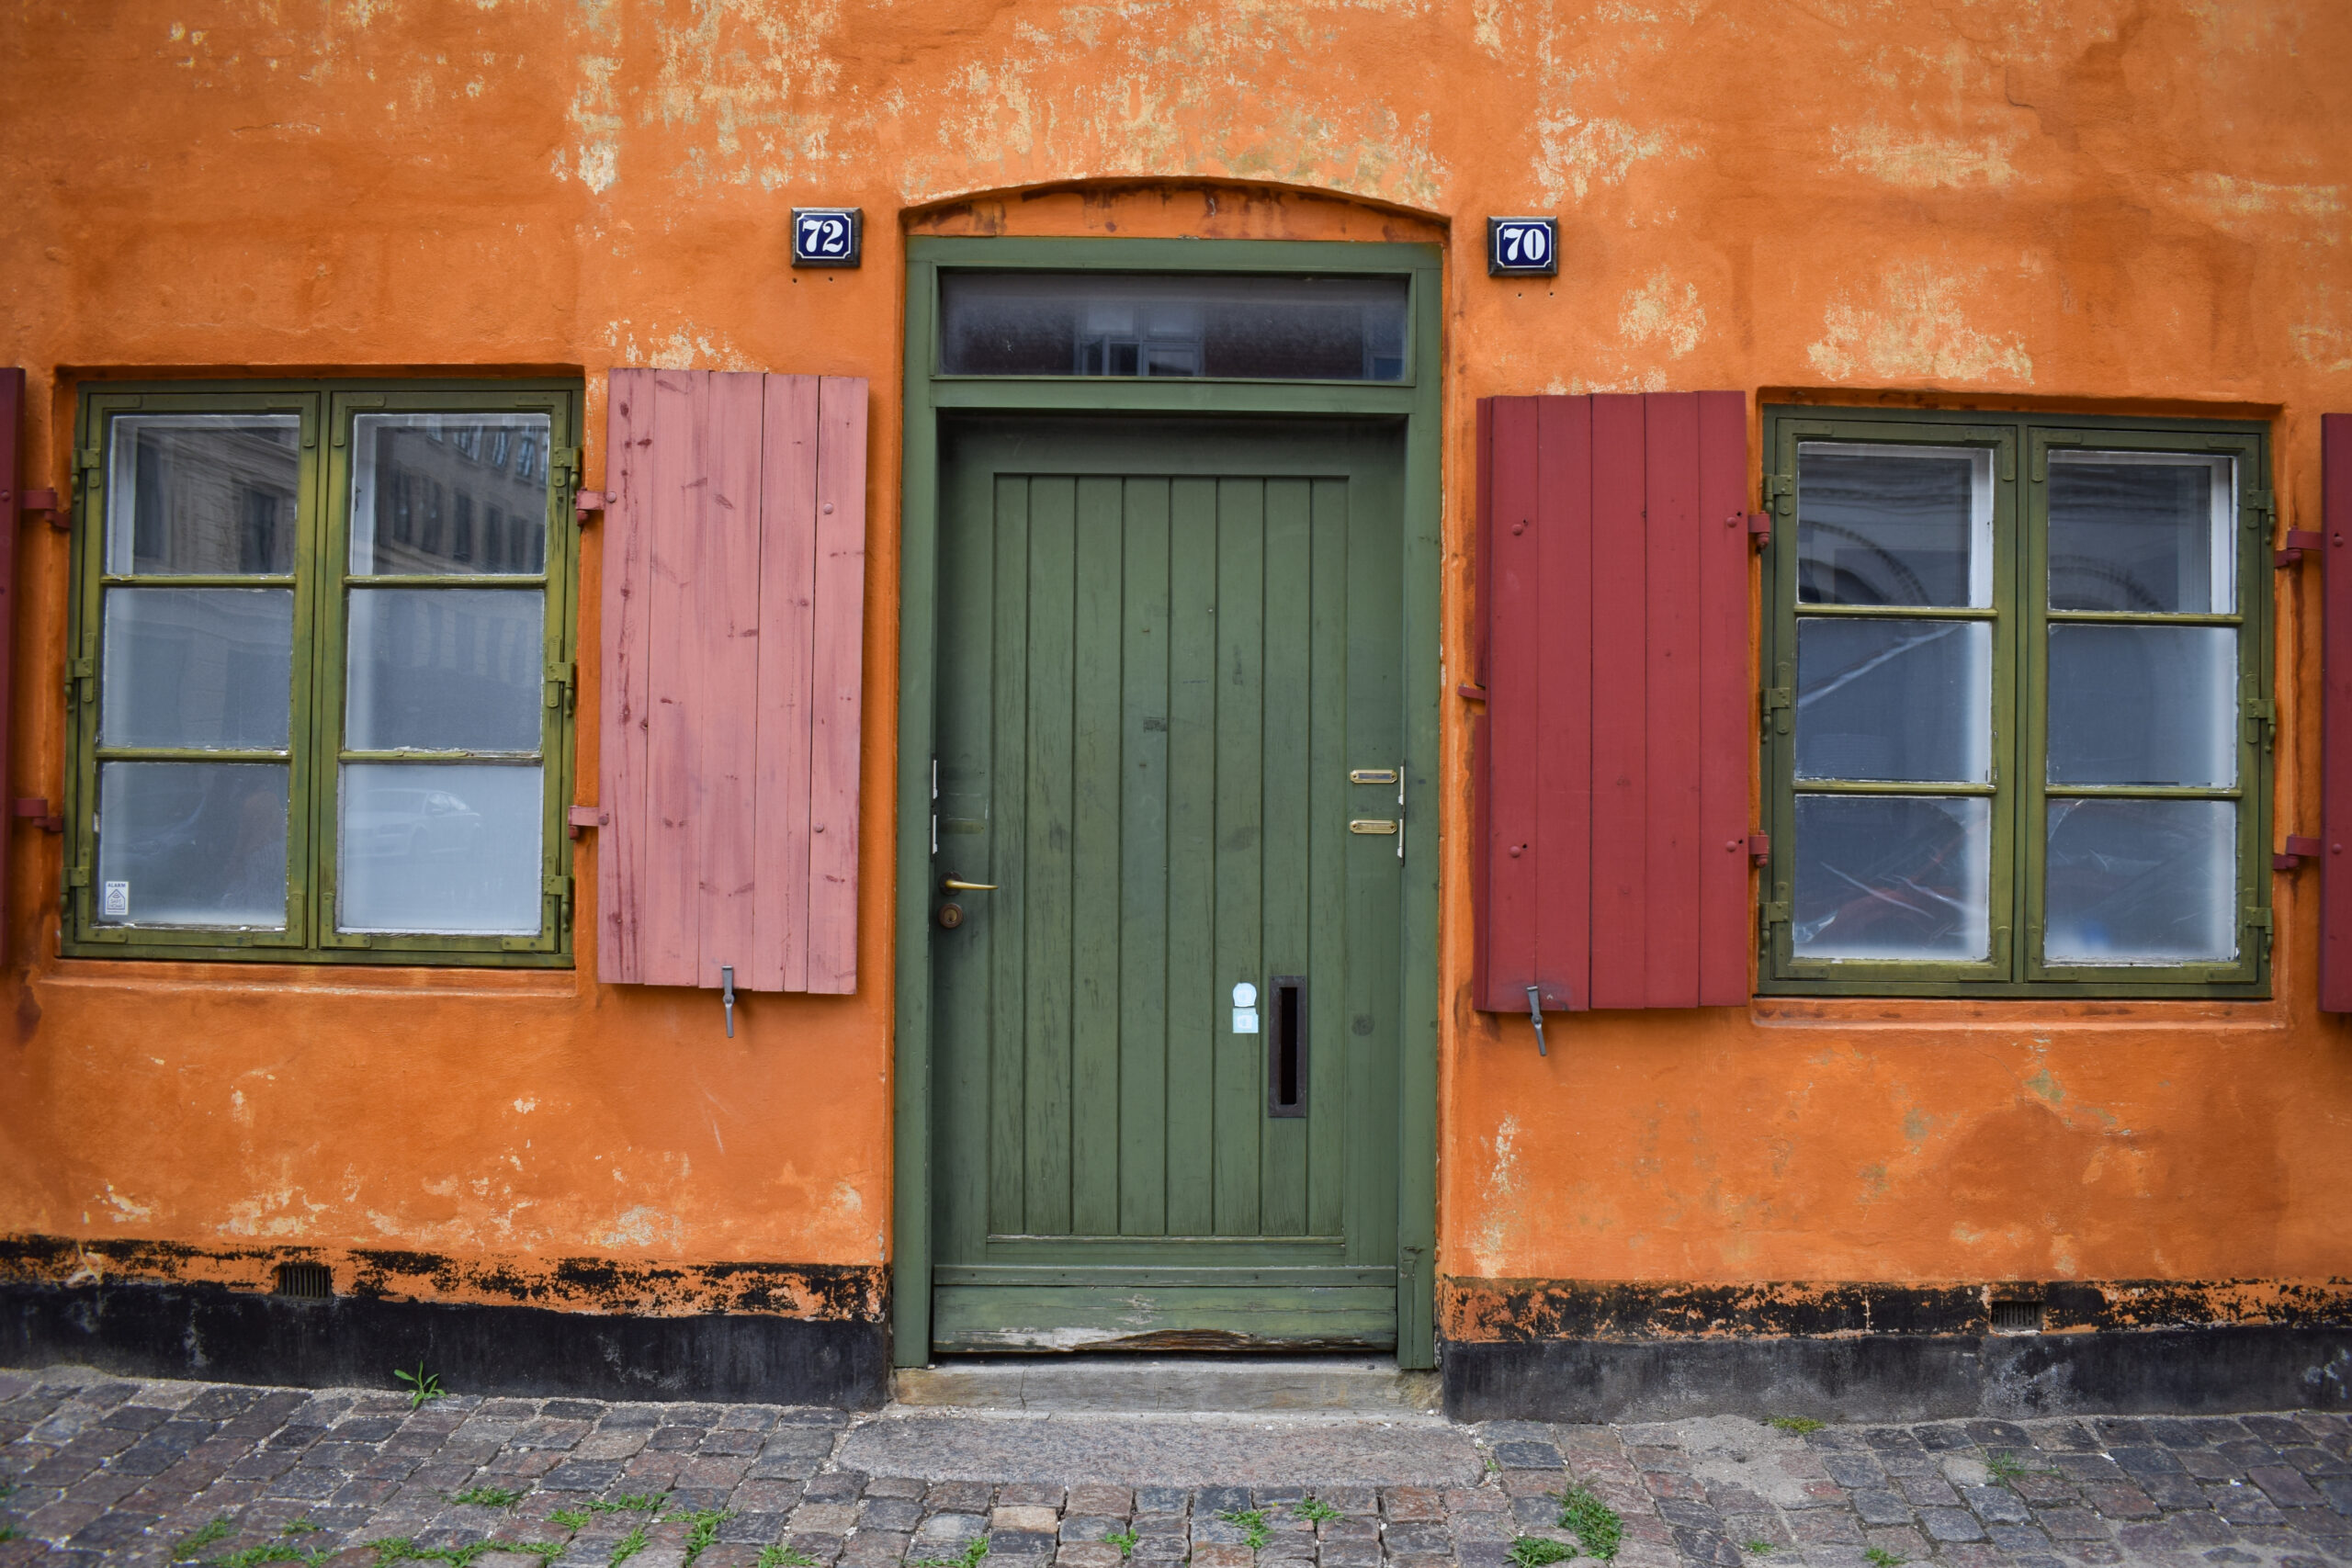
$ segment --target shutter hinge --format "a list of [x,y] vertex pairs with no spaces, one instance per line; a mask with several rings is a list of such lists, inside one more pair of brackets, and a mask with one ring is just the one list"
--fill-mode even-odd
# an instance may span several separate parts
[[2306,550],[2318,550],[2326,544],[2326,536],[2320,532],[2306,530],[2290,530],[2285,535],[2281,547],[2274,550],[2274,568],[2287,568],[2300,565]]
[[2323,840],[2312,837],[2287,835],[2279,851],[2273,855],[2274,871],[2290,872],[2296,870],[2303,861],[2316,858],[2322,852]]
[[2244,703],[2247,742],[2254,744],[2267,744],[2276,735],[2276,705],[2272,699],[2250,698]]
[[[1767,511],[1745,514],[1751,548],[1758,552],[1764,551],[1771,543],[1774,526],[1773,515]],[[1727,520],[1736,525],[1742,519],[1736,516]]]
[[[1758,831],[1748,835],[1746,841],[1746,847],[1752,864],[1762,865],[1769,863],[1770,857],[1770,840],[1768,833]],[[1736,840],[1731,847],[1736,849],[1738,845]]]
[[575,804],[568,807],[566,819],[569,836],[576,840],[582,829],[599,829],[609,824],[609,818],[598,806]]

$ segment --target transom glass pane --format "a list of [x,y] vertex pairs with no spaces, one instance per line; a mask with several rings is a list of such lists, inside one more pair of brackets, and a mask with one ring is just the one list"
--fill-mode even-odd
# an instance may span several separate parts
[[100,740],[107,746],[230,750],[282,750],[288,745],[291,685],[293,590],[286,589],[113,587],[105,591]]
[[1800,778],[1869,781],[1985,783],[1990,779],[1992,627],[1983,622],[1806,618],[1799,620],[1795,728],[1796,772]]
[[1290,276],[947,272],[941,277],[941,371],[952,375],[1222,378],[1395,381],[1404,378],[1408,280],[1400,276]]
[[2138,453],[2060,451],[2050,454],[2048,477],[2050,606],[2054,609],[2133,613],[2227,614],[2234,610],[2234,465],[2232,459]]
[[2236,957],[2236,807],[2234,801],[2063,799],[2048,803],[2045,959],[2052,964],[2227,962]]
[[1799,959],[1984,960],[1989,953],[1987,908],[1991,836],[1991,802],[1984,797],[1933,797],[1849,795],[1800,795],[1796,798],[1792,950]]
[[454,934],[535,934],[541,927],[542,773],[540,766],[396,762],[345,764],[341,771],[340,869],[336,924],[343,931]]
[[1987,607],[1993,599],[1992,454],[1985,450],[1832,443],[1801,443],[1798,448],[1798,596],[1800,604],[1914,606]]
[[545,413],[364,413],[355,416],[350,571],[356,575],[423,574],[538,575],[545,570],[550,420]]
[[2059,623],[2049,627],[2047,777],[2052,784],[2232,786],[2236,781],[2238,632],[2232,627]]
[[284,575],[294,570],[300,468],[299,415],[256,414],[117,415],[110,422],[111,450],[106,490],[106,570],[115,575]]
[[538,747],[545,673],[544,592],[535,589],[416,588],[350,590],[345,746],[353,750],[424,750],[530,752]]
[[231,762],[119,761],[100,765],[96,907],[101,924],[283,930],[288,894],[288,767],[282,763]]

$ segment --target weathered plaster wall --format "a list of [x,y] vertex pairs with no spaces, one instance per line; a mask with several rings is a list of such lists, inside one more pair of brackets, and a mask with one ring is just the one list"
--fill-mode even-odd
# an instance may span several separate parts
[[[1880,389],[2275,416],[2284,525],[2314,525],[2319,412],[2352,408],[2352,14],[2324,0],[899,0],[145,1],[112,6],[19,0],[0,21],[0,359],[59,379],[34,420],[34,485],[62,475],[74,376],[254,369],[571,368],[586,372],[594,434],[606,366],[645,364],[864,374],[875,381],[860,989],[847,1000],[753,998],[729,1043],[711,997],[597,987],[593,973],[503,976],[33,962],[10,978],[0,1049],[0,1232],[175,1244],[183,1270],[257,1279],[257,1247],[310,1247],[403,1290],[501,1300],[505,1280],[544,1280],[538,1303],[676,1311],[732,1301],[704,1267],[740,1259],[871,1268],[888,1253],[889,913],[901,213],[934,230],[1372,238],[1449,233],[1448,671],[1467,656],[1470,409],[1489,392],[1724,387],[1860,395]],[[2312,1010],[2312,889],[2282,878],[2278,1003],[2093,1007],[1818,1004],[1566,1021],[1541,1061],[1523,1025],[1470,1011],[1464,713],[1448,698],[1441,1269],[1460,1278],[1619,1280],[2324,1279],[2348,1271],[2336,1198],[2352,1179],[2352,1037]],[[58,794],[65,549],[28,528],[11,795]],[[2315,582],[2282,578],[2280,825],[2311,831],[2315,811]],[[1488,281],[1476,259],[1487,213],[1557,210],[1566,262],[1556,285]],[[781,265],[793,202],[860,203],[869,215],[863,272],[792,275]],[[12,953],[52,953],[57,841],[21,829],[7,906]],[[689,1264],[677,1289],[588,1282],[556,1259]],[[1098,180],[1126,186],[1042,200],[965,195]],[[83,1268],[162,1269],[153,1251],[92,1249]],[[582,778],[594,778],[594,688],[582,695]],[[582,594],[594,648],[594,535]],[[358,1251],[425,1255],[388,1272]],[[1266,191],[1314,186],[1368,207]]]

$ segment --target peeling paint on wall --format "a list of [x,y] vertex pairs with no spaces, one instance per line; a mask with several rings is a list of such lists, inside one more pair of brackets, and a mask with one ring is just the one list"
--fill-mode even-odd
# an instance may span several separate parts
[[1805,350],[1808,363],[1823,376],[1844,383],[1866,378],[1895,383],[1953,382],[2030,385],[2034,378],[2033,362],[2018,335],[1974,327],[1967,319],[1966,306],[1982,296],[1987,270],[1950,271],[1922,260],[1894,264],[1877,279],[1868,302],[1856,303],[1851,289],[1823,313],[1824,333]]

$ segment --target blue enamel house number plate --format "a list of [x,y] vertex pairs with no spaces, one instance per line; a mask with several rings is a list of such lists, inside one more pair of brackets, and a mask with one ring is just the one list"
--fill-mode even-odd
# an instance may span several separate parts
[[1546,217],[1489,218],[1488,222],[1488,256],[1490,276],[1557,276],[1557,220]]
[[792,265],[796,267],[858,267],[861,264],[862,240],[862,209],[797,208],[793,209]]

